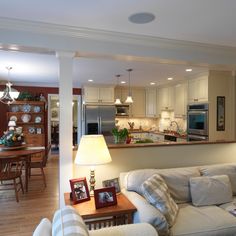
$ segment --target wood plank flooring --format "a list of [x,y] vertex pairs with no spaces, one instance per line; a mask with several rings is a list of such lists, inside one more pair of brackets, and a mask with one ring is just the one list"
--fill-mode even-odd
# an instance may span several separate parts
[[[46,179],[47,183],[47,187],[45,189],[44,186],[43,181],[41,176],[32,176],[29,181],[29,189],[28,193],[22,194],[22,192],[19,193],[19,203],[16,202],[15,197],[14,190],[10,191],[0,191],[0,236],[31,236],[34,230],[42,218],[46,217],[52,220],[53,215],[55,211],[59,206],[58,181],[58,156],[52,155],[48,160],[47,166],[45,169]],[[38,170],[33,170],[32,173],[33,173]]]

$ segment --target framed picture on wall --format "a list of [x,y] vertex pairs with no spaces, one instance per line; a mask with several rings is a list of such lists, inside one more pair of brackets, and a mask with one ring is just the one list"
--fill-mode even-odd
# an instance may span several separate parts
[[223,96],[217,96],[217,121],[216,130],[219,131],[225,131],[225,97]]

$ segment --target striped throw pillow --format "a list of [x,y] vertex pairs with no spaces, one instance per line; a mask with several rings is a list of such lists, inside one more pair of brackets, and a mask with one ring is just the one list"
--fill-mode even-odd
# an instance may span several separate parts
[[156,174],[155,174],[149,178],[142,184],[141,189],[142,189],[143,195],[149,203],[156,207],[165,217],[170,227],[174,224],[176,217],[178,213],[178,206],[174,201],[170,195],[168,188],[164,180],[160,175]]
[[82,218],[76,211],[73,207],[69,206],[66,206],[56,211],[53,218],[52,231],[52,236],[71,236],[75,235],[80,236],[89,236],[89,233],[87,228]]

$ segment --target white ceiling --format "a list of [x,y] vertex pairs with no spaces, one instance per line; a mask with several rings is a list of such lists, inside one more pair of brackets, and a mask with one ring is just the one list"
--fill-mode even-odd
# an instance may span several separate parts
[[[232,0],[225,1],[221,0],[136,0],[124,1],[126,0],[101,0],[97,1],[93,0],[49,0],[30,0],[0,0],[0,17],[4,17],[63,25],[128,33],[197,42],[236,47],[236,29],[235,25],[236,17],[235,13],[236,7],[236,1]],[[75,59],[73,85],[78,86],[87,82],[88,79],[93,79],[95,83],[103,83],[116,84],[115,74],[122,74],[122,79],[127,80],[126,68],[133,68],[134,70],[131,75],[131,82],[138,86],[146,86],[152,81],[159,83],[163,83],[167,77],[174,77],[174,79],[183,79],[186,74],[184,70],[186,66],[175,66],[145,63],[115,61],[92,59]],[[11,76],[11,80],[15,82],[48,84],[54,85],[58,83],[58,65],[55,56],[48,55],[0,51],[0,79],[5,81],[7,74],[5,66],[12,66]],[[153,22],[146,24],[134,24],[128,21],[128,16],[138,12],[151,12],[157,17]],[[193,73],[201,72],[207,70],[202,68],[194,68]]]

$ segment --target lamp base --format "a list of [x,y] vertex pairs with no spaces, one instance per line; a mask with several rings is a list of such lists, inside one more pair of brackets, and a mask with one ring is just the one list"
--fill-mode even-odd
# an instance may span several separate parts
[[92,168],[90,170],[90,181],[89,179],[90,185],[90,196],[94,196],[95,182],[96,184],[95,175],[95,170],[96,169]]

